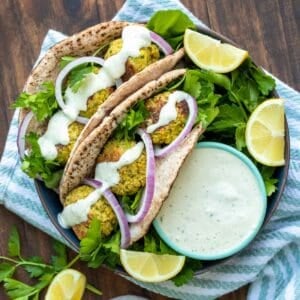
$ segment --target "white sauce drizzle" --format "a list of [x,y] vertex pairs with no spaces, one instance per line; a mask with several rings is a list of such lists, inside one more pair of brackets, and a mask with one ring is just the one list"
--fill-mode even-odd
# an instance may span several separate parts
[[144,146],[143,142],[138,142],[135,146],[128,150],[122,155],[118,161],[114,162],[106,162],[98,163],[96,167],[95,174],[95,179],[105,183],[109,186],[117,185],[120,180],[120,176],[118,172],[118,170],[122,167],[132,163],[133,162],[139,158],[144,148]]
[[264,212],[263,197],[255,177],[248,167],[240,160],[228,152],[219,149],[209,148],[196,148],[183,166],[173,186],[170,194],[164,203],[156,219],[159,226],[169,239],[180,248],[191,253],[211,256],[224,253],[236,247],[257,229],[262,216]]
[[64,228],[68,228],[80,223],[85,222],[88,220],[88,214],[90,209],[92,205],[96,203],[103,193],[107,187],[104,185],[100,188],[96,189],[92,192],[86,197],[77,201],[77,202],[71,204],[65,207],[62,212],[58,214],[58,221],[60,225]]
[[97,180],[99,180],[104,183],[101,187],[96,189],[86,197],[66,206],[60,214],[58,214],[58,221],[60,225],[64,228],[68,228],[86,221],[88,220],[88,214],[92,205],[96,203],[106,189],[116,184],[120,181],[120,177],[118,171],[122,167],[128,165],[132,163],[139,158],[142,153],[144,146],[143,142],[139,142],[133,147],[124,152],[118,161],[114,162],[110,162],[98,163],[96,167],[95,178]]
[[181,102],[191,96],[186,93],[181,91],[176,91],[169,95],[167,102],[162,108],[160,112],[159,119],[156,123],[149,125],[146,130],[150,135],[152,133],[159,128],[168,124],[176,119],[177,117],[176,103]]
[[50,160],[54,160],[57,156],[57,150],[55,146],[57,144],[67,145],[69,142],[68,130],[68,126],[74,121],[66,115],[61,111],[58,111],[53,115],[48,124],[48,127],[45,133],[38,139],[38,143],[43,157]]
[[[64,98],[66,106],[61,114],[57,117],[53,116],[49,122],[47,131],[44,135],[40,137],[38,141],[43,157],[53,160],[57,157],[57,152],[54,145],[61,144],[65,145],[69,143],[68,127],[78,116],[81,110],[85,111],[87,108],[87,101],[90,96],[101,90],[112,86],[115,84],[115,80],[120,78],[126,72],[126,62],[129,57],[137,57],[141,48],[149,46],[151,43],[150,31],[145,27],[136,25],[131,25],[124,28],[122,32],[122,37],[123,43],[121,51],[107,59],[98,74],[90,73],[84,78],[77,92],[73,92],[71,88],[67,87]],[[55,118],[55,122],[51,122],[52,118]],[[59,139],[55,136],[59,134]],[[64,113],[65,117],[60,116]]]

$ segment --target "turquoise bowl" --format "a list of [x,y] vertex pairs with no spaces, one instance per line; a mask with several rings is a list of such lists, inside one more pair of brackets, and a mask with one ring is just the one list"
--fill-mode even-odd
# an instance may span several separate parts
[[244,238],[241,238],[241,241],[234,246],[230,247],[223,251],[218,251],[215,253],[211,254],[196,252],[192,252],[185,248],[185,250],[177,244],[166,233],[160,225],[158,218],[154,220],[153,225],[159,235],[164,241],[168,245],[177,252],[191,258],[210,261],[215,260],[222,259],[231,256],[246,247],[255,237],[259,231],[263,224],[265,219],[267,208],[267,196],[265,186],[262,177],[260,173],[252,161],[245,155],[241,152],[234,148],[225,144],[216,142],[201,142],[196,145],[197,148],[201,148],[218,149],[226,152],[232,155],[240,160],[250,171],[253,174],[259,189],[261,196],[262,205],[260,210],[260,214],[257,218],[254,229],[252,227],[250,234],[249,231]]

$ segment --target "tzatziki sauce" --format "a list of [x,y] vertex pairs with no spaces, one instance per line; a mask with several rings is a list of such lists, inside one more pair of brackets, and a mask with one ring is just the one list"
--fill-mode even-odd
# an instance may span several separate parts
[[184,164],[171,190],[170,194],[161,209],[154,223],[156,229],[163,239],[172,247],[179,252],[191,257],[201,259],[214,259],[226,257],[238,251],[254,237],[263,222],[266,208],[266,195],[262,180],[259,181],[253,171],[245,162],[235,155],[223,149],[208,147],[196,147]]

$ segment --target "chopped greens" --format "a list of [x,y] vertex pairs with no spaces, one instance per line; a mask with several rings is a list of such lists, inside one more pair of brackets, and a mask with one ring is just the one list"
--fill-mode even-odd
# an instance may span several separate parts
[[120,232],[118,231],[113,235],[109,238],[103,237],[101,234],[101,225],[99,220],[93,219],[90,224],[87,234],[80,242],[80,251],[79,255],[81,260],[88,262],[88,266],[92,268],[97,268],[105,263],[107,265],[112,268],[114,268],[118,265],[120,265],[119,257],[120,247]]
[[147,24],[147,27],[161,36],[175,49],[176,49],[182,45],[184,33],[187,28],[196,29],[196,25],[189,19],[189,17],[179,10],[162,10],[164,11],[159,11],[154,14],[151,18]]
[[125,212],[132,214],[136,214],[143,194],[143,189],[141,189],[134,195],[125,195],[121,197],[120,201],[121,205]]
[[130,109],[126,116],[118,126],[114,133],[115,137],[118,139],[129,139],[133,137],[137,128],[143,123],[148,116],[149,114],[148,110],[146,109],[144,101],[138,101],[138,102],[134,107]]
[[73,69],[72,70],[69,74],[68,77],[68,85],[72,90],[75,94],[78,91],[84,80],[87,75],[91,73],[96,73],[98,69],[98,68],[90,64],[83,64]]
[[35,116],[38,121],[43,121],[50,117],[57,111],[58,107],[55,96],[55,90],[53,82],[44,82],[41,86],[41,90],[34,94],[29,94],[23,91],[12,105],[13,108],[23,108],[31,110]]
[[26,135],[26,142],[29,144],[30,148],[29,154],[25,155],[25,156],[22,162],[22,169],[28,176],[32,178],[36,178],[40,177],[45,183],[48,188],[56,188],[58,185],[62,175],[62,169],[59,163],[55,160],[48,160],[43,157],[38,143],[38,135],[34,133],[30,133]]
[[[209,71],[197,69],[189,69],[184,77],[184,81],[180,81],[182,89],[193,96],[196,100],[199,108],[197,122],[201,122],[206,129],[204,134],[206,139],[224,142],[235,147],[239,150],[243,152],[251,158],[247,150],[245,140],[245,130],[248,119],[251,113],[270,93],[275,87],[275,82],[271,77],[267,75],[259,68],[255,66],[251,59],[247,59],[241,66],[232,72],[227,74],[219,74]],[[269,197],[276,189],[277,180],[273,176],[275,168],[270,168],[268,172],[263,166],[255,162],[258,167],[264,180],[268,195]]]

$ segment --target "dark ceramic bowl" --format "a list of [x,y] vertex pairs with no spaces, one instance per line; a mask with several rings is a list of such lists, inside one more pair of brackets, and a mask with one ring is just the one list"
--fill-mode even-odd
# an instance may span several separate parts
[[[58,195],[54,191],[49,189],[45,187],[44,183],[38,180],[35,180],[35,185],[40,199],[50,219],[56,228],[69,243],[73,250],[78,252],[79,248],[79,240],[71,229],[65,229],[61,227],[58,223],[57,218],[58,213],[62,211],[63,207],[60,201]],[[268,223],[272,215],[276,209],[279,203],[283,193],[287,178],[288,174],[290,155],[290,147],[288,126],[285,119],[285,165],[281,167],[277,168],[275,176],[278,180],[277,190],[272,196],[268,198],[268,205],[266,214],[263,225],[261,229]],[[199,32],[203,33],[220,40],[223,42],[229,43],[237,46],[235,43],[223,36],[211,30],[207,29],[198,28]],[[206,271],[214,266],[219,265],[237,255],[237,254],[225,259],[212,261],[203,262],[203,267],[196,273],[201,273]],[[275,91],[273,94],[274,97],[278,97]],[[123,272],[121,269],[115,271]]]

